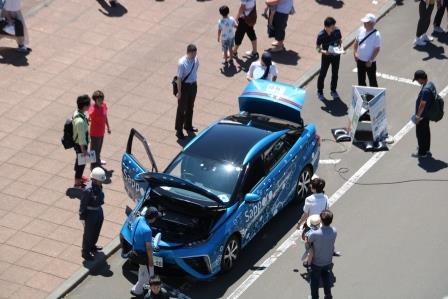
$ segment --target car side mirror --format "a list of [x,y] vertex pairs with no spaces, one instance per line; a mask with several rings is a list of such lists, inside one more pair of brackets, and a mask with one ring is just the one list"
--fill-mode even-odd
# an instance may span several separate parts
[[253,203],[259,201],[261,197],[257,194],[251,193],[247,193],[244,198],[244,202],[245,201],[249,203]]

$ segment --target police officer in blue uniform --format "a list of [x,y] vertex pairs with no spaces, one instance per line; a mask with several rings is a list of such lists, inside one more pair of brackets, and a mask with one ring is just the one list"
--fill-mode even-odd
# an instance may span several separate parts
[[91,181],[91,186],[88,186],[83,192],[80,203],[79,216],[84,228],[82,247],[82,257],[86,260],[93,260],[95,252],[101,250],[102,248],[96,245],[99,237],[104,218],[102,207],[101,207],[104,203],[104,194],[102,190],[102,184],[106,179],[106,175],[104,169],[97,167],[92,170],[90,175]]

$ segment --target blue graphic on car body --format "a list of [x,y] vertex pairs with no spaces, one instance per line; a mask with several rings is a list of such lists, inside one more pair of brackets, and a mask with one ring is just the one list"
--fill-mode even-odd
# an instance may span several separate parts
[[[192,140],[173,160],[163,172],[158,171],[147,140],[135,129],[131,130],[126,151],[122,160],[122,173],[126,192],[135,202],[135,207],[128,215],[120,234],[123,258],[132,247],[132,232],[135,219],[150,206],[156,206],[163,214],[152,226],[153,237],[159,234],[154,255],[157,267],[180,269],[199,279],[207,279],[222,271],[228,271],[235,265],[239,251],[249,243],[262,227],[294,198],[302,199],[309,193],[308,184],[318,167],[320,140],[314,124],[304,125],[300,115],[304,103],[305,91],[290,85],[262,80],[255,80],[249,83],[239,98],[240,113],[226,117],[212,124]],[[144,150],[139,152],[132,148],[135,138],[139,140]],[[150,161],[145,166],[144,160]]]

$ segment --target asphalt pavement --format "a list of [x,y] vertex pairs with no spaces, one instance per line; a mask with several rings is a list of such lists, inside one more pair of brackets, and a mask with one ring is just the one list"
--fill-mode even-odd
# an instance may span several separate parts
[[[335,298],[443,298],[448,295],[448,278],[445,274],[448,264],[448,227],[444,222],[448,204],[445,195],[448,191],[448,146],[446,142],[446,130],[448,122],[446,117],[440,123],[432,124],[432,158],[418,160],[410,156],[416,149],[415,128],[411,130],[369,169],[332,207],[335,216],[334,225],[338,230],[337,249],[343,251],[343,256],[336,259],[334,271],[337,279],[333,292]],[[308,283],[299,275],[305,271],[298,260],[304,250],[301,242],[294,242],[285,250],[279,252],[278,247],[295,232],[295,224],[301,213],[299,204],[293,203],[275,217],[242,252],[239,264],[233,271],[209,281],[197,281],[187,277],[163,277],[167,284],[191,298],[226,298],[233,293],[235,298],[307,298],[309,291]],[[440,91],[448,85],[447,66],[445,51],[448,41],[448,35],[438,37],[432,44],[420,49],[413,49],[412,44],[418,12],[418,3],[408,1],[392,10],[377,26],[383,36],[383,46],[378,61],[378,71],[390,79],[379,78],[379,86],[387,88],[387,117],[389,133],[394,136],[407,124],[413,111],[415,100],[419,87],[408,83],[400,82],[397,78],[412,79],[413,72],[420,68],[425,69]],[[315,98],[316,80],[311,81],[307,87],[308,95],[303,114],[305,121],[316,123],[322,139],[321,159],[342,159],[337,165],[320,165],[318,175],[327,181],[326,192],[330,195],[337,191],[344,183],[374,155],[349,144],[337,144],[332,141],[330,128],[343,127],[347,124],[347,106],[350,102],[352,86],[356,81],[352,51],[348,50],[341,63],[339,91],[342,97],[342,102],[326,101],[322,103]],[[70,298],[90,298],[94,293],[96,298],[130,298],[129,290],[136,278],[134,271],[125,265],[118,253],[108,260],[106,265],[87,279],[67,297]],[[263,264],[268,268],[259,268],[268,257],[275,257],[275,262]]]

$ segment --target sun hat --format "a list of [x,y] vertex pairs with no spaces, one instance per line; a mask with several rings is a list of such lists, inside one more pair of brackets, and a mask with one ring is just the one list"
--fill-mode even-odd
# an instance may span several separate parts
[[321,223],[321,220],[320,215],[316,214],[312,215],[310,215],[307,219],[307,223],[308,227],[319,227]]

